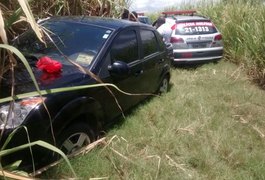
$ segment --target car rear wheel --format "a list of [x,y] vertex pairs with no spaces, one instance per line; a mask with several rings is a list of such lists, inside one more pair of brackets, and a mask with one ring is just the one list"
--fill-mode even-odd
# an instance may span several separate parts
[[59,140],[59,148],[67,155],[77,151],[93,142],[95,139],[95,135],[91,128],[86,124],[84,123],[80,123],[76,124],[73,124],[71,125],[63,131],[59,137],[58,142]]
[[165,93],[168,92],[169,86],[169,80],[168,76],[164,76],[163,80],[161,82],[160,86],[158,90],[158,94],[160,94],[160,95]]

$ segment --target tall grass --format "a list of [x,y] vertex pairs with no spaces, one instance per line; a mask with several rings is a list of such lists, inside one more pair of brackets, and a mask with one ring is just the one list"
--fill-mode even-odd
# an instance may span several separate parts
[[244,66],[253,79],[265,87],[265,21],[265,4],[261,1],[246,1],[239,0],[235,1],[222,1],[218,3],[206,4],[200,4],[198,7],[201,12],[212,19],[222,33],[224,42],[225,50],[225,58],[230,61]]

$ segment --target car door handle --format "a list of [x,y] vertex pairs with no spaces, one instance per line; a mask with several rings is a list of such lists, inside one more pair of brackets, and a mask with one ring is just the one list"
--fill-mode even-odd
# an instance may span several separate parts
[[159,64],[164,62],[166,60],[164,59],[160,59],[158,62]]
[[142,70],[140,70],[134,73],[135,76],[139,76],[139,75],[143,74],[144,71]]

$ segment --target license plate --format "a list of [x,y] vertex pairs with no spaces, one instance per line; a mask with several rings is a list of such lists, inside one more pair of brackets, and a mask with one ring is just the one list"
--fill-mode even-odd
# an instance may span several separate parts
[[201,44],[192,44],[192,47],[195,48],[206,48],[206,44],[199,43]]

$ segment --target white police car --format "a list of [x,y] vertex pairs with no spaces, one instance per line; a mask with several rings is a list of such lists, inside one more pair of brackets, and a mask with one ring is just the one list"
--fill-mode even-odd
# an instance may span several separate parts
[[172,29],[172,33],[170,43],[172,43],[174,55],[174,64],[178,64],[187,62],[204,61],[217,61],[221,59],[223,55],[223,47],[222,36],[211,20],[207,18],[202,16],[196,15],[196,11],[192,10],[186,11],[180,11],[162,12],[166,17],[166,22],[169,21],[175,20],[175,24],[171,27]]

